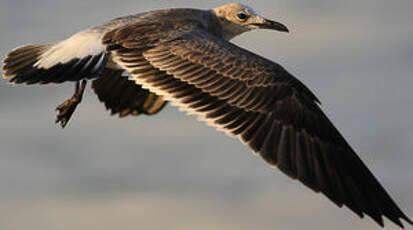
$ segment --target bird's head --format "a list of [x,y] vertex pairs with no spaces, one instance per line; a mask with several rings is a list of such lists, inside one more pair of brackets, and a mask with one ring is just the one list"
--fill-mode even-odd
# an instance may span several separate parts
[[282,24],[278,22],[267,19],[263,17],[258,14],[250,7],[242,4],[236,3],[230,3],[213,9],[213,13],[216,15],[220,22],[221,26],[222,34],[224,38],[228,40],[244,32],[254,29],[270,29],[279,31],[284,32],[289,32],[288,28]]

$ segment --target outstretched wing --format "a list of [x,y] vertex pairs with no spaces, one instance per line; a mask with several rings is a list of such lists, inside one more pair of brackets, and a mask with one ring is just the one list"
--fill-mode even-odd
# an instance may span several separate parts
[[134,116],[142,114],[148,115],[152,115],[157,113],[164,108],[167,102],[163,100],[161,96],[158,96],[152,93],[131,81],[129,81],[127,77],[122,76],[123,70],[108,69],[106,68],[101,75],[101,76],[92,82],[92,88],[97,95],[100,101],[104,103],[107,109],[111,110],[111,115],[119,114],[119,117],[124,117],[128,115],[134,115]]
[[291,177],[297,179],[315,191],[320,191],[339,206],[345,205],[362,217],[365,213],[383,226],[382,215],[402,227],[401,218],[412,223],[402,212],[320,109],[316,98],[308,88],[277,64],[252,53],[209,33],[196,23],[178,19],[169,21],[140,23],[115,29],[105,35],[103,41],[115,62],[131,74],[136,83],[154,92],[191,113],[195,113],[215,127],[239,138],[255,152],[259,154],[269,163]]

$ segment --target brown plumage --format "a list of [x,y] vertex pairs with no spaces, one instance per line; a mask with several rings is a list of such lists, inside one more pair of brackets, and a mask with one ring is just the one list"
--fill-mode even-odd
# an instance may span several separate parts
[[[109,23],[92,29],[67,44],[76,45],[75,41],[94,41],[91,51],[74,55],[79,60],[105,53],[108,57],[104,64],[93,69],[102,69],[93,83],[93,88],[100,99],[113,114],[117,113],[121,116],[132,114],[154,114],[161,110],[167,100],[190,113],[197,114],[200,118],[218,129],[238,138],[271,165],[277,167],[288,176],[298,180],[316,192],[321,192],[340,207],[345,205],[361,217],[368,215],[383,227],[383,215],[403,228],[402,219],[412,225],[412,222],[399,208],[322,111],[318,100],[310,90],[278,64],[228,42],[232,37],[256,28],[272,29],[287,32],[287,28],[281,24],[261,17],[248,7],[236,4],[230,4],[210,11],[190,9],[174,9],[158,11],[117,19]],[[5,66],[6,78],[12,77],[13,82],[30,82],[29,78],[20,80],[19,69],[8,69],[12,64],[11,55],[6,59]],[[53,65],[63,65],[59,61],[51,58],[45,59],[33,66],[40,68],[54,68]],[[55,53],[64,54],[65,61],[70,52],[65,52],[58,50],[47,53],[52,57]],[[124,70],[129,74],[129,80],[121,76]]]
[[121,117],[124,117],[128,115],[132,115],[136,116],[141,114],[152,115],[157,113],[168,103],[162,99],[163,98],[152,93],[131,81],[129,81],[127,77],[122,76],[122,70],[105,69],[100,77],[92,81],[92,87],[101,102],[105,104],[106,108],[110,110],[112,115],[117,114]]

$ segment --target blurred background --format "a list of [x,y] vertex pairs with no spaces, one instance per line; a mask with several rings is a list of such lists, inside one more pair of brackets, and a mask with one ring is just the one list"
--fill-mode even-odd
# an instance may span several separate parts
[[[119,119],[110,115],[90,89],[65,131],[54,124],[56,106],[73,94],[73,84],[38,86],[10,86],[3,80],[0,85],[0,226],[2,230],[29,229],[33,230],[140,229],[334,229],[379,229],[371,219],[361,220],[346,208],[338,208],[324,197],[291,180],[254,155],[236,139],[232,139],[170,106],[156,116]],[[317,0],[312,1],[262,0],[258,1],[243,1],[264,16],[281,21],[291,29],[290,35],[269,31],[257,31],[245,34],[232,41],[237,44],[280,63],[312,89],[322,102],[324,110],[407,215],[413,218],[413,96],[411,88],[413,84],[413,0],[365,0],[361,1]],[[114,1],[104,0],[0,0],[0,51],[1,59],[14,47],[26,44],[48,42],[63,39],[78,31],[120,16],[157,9],[175,7],[212,8],[229,2],[226,1],[174,0],[157,0],[153,1],[133,0]],[[387,229],[398,229],[387,221]]]

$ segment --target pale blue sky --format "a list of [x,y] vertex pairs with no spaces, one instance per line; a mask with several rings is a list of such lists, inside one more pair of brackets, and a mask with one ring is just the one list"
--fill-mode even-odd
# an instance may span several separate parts
[[[156,116],[120,119],[111,116],[90,89],[86,94],[83,102],[65,130],[59,129],[53,122],[55,118],[54,108],[72,94],[73,84],[38,86],[8,86],[5,81],[0,81],[0,228],[4,230],[21,229],[41,230],[126,229],[276,229],[377,229],[376,223],[368,219],[362,220],[345,208],[340,209],[326,199],[271,168],[262,160],[254,155],[236,139],[232,139],[170,106]],[[255,31],[236,38],[235,43],[280,63],[312,89],[322,102],[324,110],[405,212],[413,218],[413,108],[412,79],[413,66],[413,0],[313,1],[244,1],[265,17],[279,20],[290,28],[291,34],[282,34],[270,31]],[[116,1],[80,0],[65,1],[39,0],[0,0],[0,52],[1,58],[14,47],[25,44],[47,42],[63,39],[82,29],[99,24],[119,16],[163,8],[178,7],[211,8],[228,2],[224,1],[155,0],[150,2],[137,0]],[[388,229],[398,229],[387,221]]]

